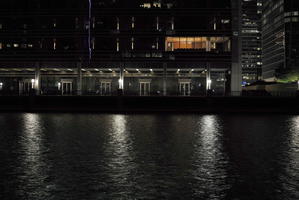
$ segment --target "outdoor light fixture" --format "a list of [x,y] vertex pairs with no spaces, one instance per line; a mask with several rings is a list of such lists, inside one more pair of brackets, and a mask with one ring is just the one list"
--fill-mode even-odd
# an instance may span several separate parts
[[122,78],[121,77],[118,81],[119,85],[119,89],[123,89],[123,87],[124,83]]
[[212,81],[213,80],[209,79],[207,81],[207,89],[210,90],[211,88]]
[[58,90],[61,90],[61,84],[62,83],[58,82]]
[[32,86],[31,86],[33,90],[34,87],[35,79],[31,79]]

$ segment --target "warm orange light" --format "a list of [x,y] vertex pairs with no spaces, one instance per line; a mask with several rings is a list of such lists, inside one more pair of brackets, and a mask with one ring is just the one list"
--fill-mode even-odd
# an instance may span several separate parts
[[228,47],[230,44],[229,40],[230,41],[229,37],[166,37],[165,43],[166,51],[173,51],[177,49],[205,49],[206,51],[210,51],[211,49],[215,49],[217,43],[222,43],[227,45]]

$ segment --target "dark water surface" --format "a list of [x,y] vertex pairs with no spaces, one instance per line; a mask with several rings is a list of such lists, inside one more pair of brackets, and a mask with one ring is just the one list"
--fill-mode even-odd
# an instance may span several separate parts
[[277,115],[126,115],[100,114],[45,114],[12,113],[0,115],[0,200],[13,199],[43,200],[52,199],[64,200],[105,199],[259,199],[299,199],[299,116]]

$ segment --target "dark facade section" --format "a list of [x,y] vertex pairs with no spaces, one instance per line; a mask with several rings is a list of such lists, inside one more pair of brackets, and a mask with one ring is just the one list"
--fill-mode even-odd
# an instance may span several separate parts
[[299,2],[295,0],[264,0],[263,5],[263,15],[262,19],[263,29],[262,35],[263,47],[263,79],[271,81],[276,80],[280,76],[293,70],[298,70],[299,65],[299,44],[298,40],[299,20]]
[[206,95],[210,90],[215,94],[223,95],[231,91],[232,42],[232,12],[230,0],[181,1],[169,0],[162,1],[102,0],[81,1],[77,0],[42,0],[38,1],[30,0],[18,1],[12,0],[8,2],[0,2],[0,87],[2,94],[24,95],[32,93],[47,95],[115,95],[119,94],[132,95],[180,95],[184,96],[195,95]]
[[243,85],[249,84],[261,79],[262,55],[262,49],[261,26],[262,4],[261,0],[243,0],[242,3],[242,75]]

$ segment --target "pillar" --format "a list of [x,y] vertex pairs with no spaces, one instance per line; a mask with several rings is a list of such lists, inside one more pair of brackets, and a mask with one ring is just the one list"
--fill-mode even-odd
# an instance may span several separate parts
[[163,96],[166,96],[167,94],[167,63],[163,63]]
[[77,64],[77,95],[82,95],[82,64],[83,63],[79,62]]
[[37,62],[35,65],[35,76],[34,83],[34,87],[36,94],[36,95],[40,95],[41,93],[41,78],[40,67],[40,63]]

